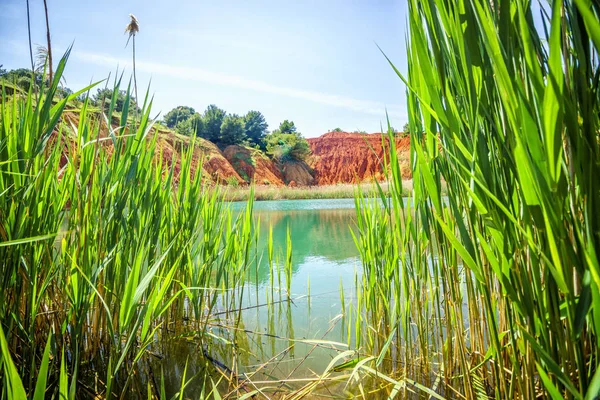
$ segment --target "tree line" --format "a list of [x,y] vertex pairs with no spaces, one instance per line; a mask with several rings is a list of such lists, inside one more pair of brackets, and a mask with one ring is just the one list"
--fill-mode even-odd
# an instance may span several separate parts
[[277,161],[298,160],[304,160],[311,152],[307,141],[297,129],[293,121],[285,120],[272,132],[268,132],[268,125],[264,116],[261,112],[253,110],[249,111],[243,116],[236,114],[231,114],[211,103],[202,114],[196,112],[194,108],[187,106],[179,106],[166,113],[162,122],[168,127],[183,135],[201,137],[214,143],[222,149],[229,145],[241,145],[250,146],[264,151]]

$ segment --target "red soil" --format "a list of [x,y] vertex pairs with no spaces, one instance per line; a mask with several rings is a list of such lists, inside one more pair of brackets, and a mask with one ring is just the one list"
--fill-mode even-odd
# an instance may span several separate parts
[[[191,167],[193,176],[202,162],[202,177],[212,182],[219,183],[229,183],[234,180],[240,183],[244,181],[217,147],[212,142],[195,137]],[[155,154],[154,156],[157,161],[162,158],[164,172],[168,173],[174,162],[174,182],[178,182],[180,173],[182,156],[192,144],[191,138],[168,131],[163,131],[153,128],[148,136],[150,139],[153,135],[157,135]],[[67,162],[66,156],[76,143],[75,133],[79,120],[79,114],[66,112],[63,117],[63,121],[68,129],[63,131],[63,155],[61,159],[61,167]],[[104,147],[109,155],[113,152],[112,140],[102,140],[98,142]],[[102,120],[99,132],[100,139],[106,138],[108,131],[106,123]],[[113,121],[113,128],[118,127],[118,121]],[[59,133],[56,129],[54,136]]]
[[[374,179],[381,180],[385,179],[383,168],[384,154],[388,152],[389,140],[386,136],[383,141],[380,133],[368,134],[337,132],[329,132],[317,138],[308,139],[312,154],[306,162],[294,161],[276,163],[259,150],[238,146],[229,146],[222,152],[213,143],[197,137],[193,143],[192,173],[196,173],[199,166],[203,167],[202,176],[209,181],[222,184],[239,183],[254,183],[258,185],[296,185],[300,186],[323,185],[342,183],[356,183]],[[181,157],[192,144],[191,138],[167,131],[152,129],[149,136],[157,135],[155,157],[157,161],[162,157],[162,167],[166,174],[174,162],[174,181],[178,183],[181,166]],[[66,155],[70,153],[76,143],[75,131],[78,125],[79,114],[68,112],[62,117],[67,129],[63,130],[63,156],[61,166],[67,162]],[[396,142],[400,166],[403,178],[410,179],[411,175],[409,155],[410,151],[410,137],[397,137]],[[111,140],[100,140],[100,144],[105,147],[109,155],[113,152]],[[100,138],[106,138],[108,130],[105,121],[100,128]],[[116,129],[118,121],[112,121]]]
[[261,151],[251,148],[235,145],[229,145],[223,152],[224,156],[246,183],[255,183],[259,185],[267,185],[284,186],[284,177],[280,169],[274,162]]
[[[381,133],[368,134],[337,132],[329,132],[317,138],[307,139],[313,154],[309,163],[314,172],[315,183],[319,185],[342,183],[357,183],[362,181],[374,179],[381,180],[385,179],[383,170],[384,156],[389,147],[389,140],[386,136],[383,141]],[[410,141],[409,137],[397,137],[396,143],[403,179],[411,178],[411,173],[409,165],[409,157]]]

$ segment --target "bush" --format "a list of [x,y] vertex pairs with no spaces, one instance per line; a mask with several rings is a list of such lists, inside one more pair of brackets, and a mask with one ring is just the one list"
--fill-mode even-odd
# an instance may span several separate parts
[[297,134],[289,133],[277,133],[275,132],[267,136],[266,143],[267,154],[280,161],[297,160],[301,161],[306,159],[310,153],[310,148],[307,140]]
[[231,176],[226,179],[227,185],[233,187],[238,187],[239,185],[239,181],[233,176]]
[[280,125],[279,129],[266,136],[265,140],[266,146],[266,152],[273,158],[279,161],[297,160],[302,161],[306,159],[310,154],[310,148],[307,141],[297,129],[292,121],[284,120]]
[[194,115],[187,119],[183,121],[178,122],[175,128],[176,132],[183,135],[190,136],[194,135],[197,136],[201,136],[201,132],[203,131],[204,127],[204,122],[201,115],[196,112]]
[[196,115],[194,108],[186,106],[178,106],[170,111],[165,115],[163,119],[166,126],[170,128],[176,128],[178,125],[187,121]]

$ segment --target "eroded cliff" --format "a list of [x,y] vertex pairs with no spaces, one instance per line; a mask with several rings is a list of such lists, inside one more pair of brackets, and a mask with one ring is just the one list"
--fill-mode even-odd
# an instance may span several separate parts
[[224,156],[246,183],[255,183],[259,185],[272,185],[281,186],[285,184],[283,173],[273,160],[268,157],[262,152],[256,149],[235,145],[229,145],[223,152]]
[[[308,139],[312,154],[309,163],[313,171],[315,183],[319,185],[342,183],[356,183],[373,179],[381,180],[385,179],[384,172],[384,156],[389,150],[389,139],[379,133],[369,134],[338,132],[329,132],[317,138]],[[403,178],[408,179],[412,177],[409,165],[409,157],[410,141],[409,137],[397,137],[396,144]]]

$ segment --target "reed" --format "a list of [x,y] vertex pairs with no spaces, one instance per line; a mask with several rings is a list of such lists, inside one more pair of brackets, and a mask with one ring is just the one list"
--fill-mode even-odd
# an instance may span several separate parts
[[[596,2],[556,0],[543,5],[540,12],[543,28],[536,30],[534,2],[526,0],[507,1],[461,0],[455,2],[409,0],[408,76],[399,75],[406,82],[411,135],[412,197],[405,200],[393,140],[388,165],[390,185],[386,207],[368,207],[364,195],[357,195],[359,234],[355,237],[362,259],[364,272],[359,287],[356,331],[363,335],[362,350],[375,358],[356,370],[379,377],[386,395],[462,398],[553,398],[592,399],[600,394],[600,379],[598,337],[600,326],[600,279],[598,257],[600,249],[600,193],[599,82],[600,8]],[[442,182],[447,184],[447,198],[441,195]]]
[[[52,83],[37,94],[7,96],[3,89],[0,110],[0,312],[3,371],[0,375],[2,398],[46,397],[77,398],[95,396],[110,398],[147,392],[147,396],[164,397],[164,388],[149,379],[148,386],[140,386],[140,374],[152,373],[149,356],[160,351],[160,338],[171,335],[194,338],[201,343],[210,343],[205,334],[207,325],[218,319],[213,310],[217,307],[225,308],[234,322],[243,294],[246,271],[252,263],[250,248],[255,238],[251,199],[244,212],[235,213],[223,202],[221,193],[204,187],[200,176],[192,173],[192,146],[183,152],[178,184],[174,184],[174,163],[165,164],[156,147],[157,136],[150,118],[151,98],[146,94],[140,116],[134,123],[129,114],[131,84],[118,124],[111,123],[116,99],[112,98],[107,115],[90,111],[86,100],[76,118],[63,113],[68,102],[94,85],[55,103],[54,96],[69,55],[68,51],[57,66]],[[121,84],[120,77],[113,84],[116,94]]]
[[[341,183],[332,185],[291,187],[287,186],[274,186],[258,185],[253,187],[253,193],[255,201],[274,200],[291,200],[314,199],[336,199],[353,198],[357,184],[345,184]],[[225,187],[220,189],[228,201],[247,201],[250,195],[250,187]],[[365,182],[360,184],[364,191],[372,196],[378,196],[378,192],[374,190],[371,182]],[[410,194],[411,180],[404,181],[405,195]],[[388,184],[384,182],[381,185],[383,191],[387,193]]]
[[[409,0],[408,76],[399,76],[406,82],[410,117],[412,182],[411,197],[406,199],[394,140],[385,162],[389,178],[387,189],[377,184],[373,190],[354,189],[357,214],[355,241],[362,259],[362,273],[355,274],[355,300],[339,289],[342,308],[320,340],[295,340],[291,309],[292,245],[288,229],[285,255],[276,255],[269,230],[267,252],[270,271],[265,332],[247,332],[241,315],[248,271],[257,274],[258,253],[251,250],[259,239],[252,212],[254,193],[249,191],[247,208],[234,214],[220,191],[204,186],[192,167],[193,144],[183,152],[178,180],[173,163],[165,164],[156,145],[157,133],[149,116],[152,100],[146,93],[139,119],[129,116],[131,84],[120,116],[114,112],[116,98],[111,99],[106,115],[83,102],[75,119],[63,113],[69,102],[95,85],[56,102],[54,97],[70,52],[59,62],[50,85],[36,93],[7,95],[3,87],[0,114],[0,329],[1,398],[167,397],[163,370],[154,370],[151,358],[167,351],[163,339],[176,338],[192,341],[202,348],[207,367],[198,370],[186,361],[177,395],[181,398],[193,378],[203,381],[201,397],[248,397],[290,391],[288,398],[305,398],[317,390],[364,397],[594,399],[600,394],[598,333],[600,329],[600,182],[600,94],[599,87],[600,6],[587,0],[556,0],[541,8],[542,29],[536,28],[532,1],[440,0]],[[269,340],[275,370],[281,354],[294,358],[296,342],[314,346],[292,371],[297,371],[316,346],[328,345],[338,352],[323,371],[312,377],[263,381],[240,378],[239,365],[248,365],[248,333]],[[340,320],[348,344],[322,340]],[[276,302],[278,318],[287,317],[286,338],[276,332]],[[230,368],[214,360],[212,353],[231,358]],[[288,340],[286,350],[276,353],[275,340]],[[112,84],[116,94],[123,80],[117,77]],[[212,339],[228,345],[211,348]],[[304,386],[294,391],[289,384],[295,382]]]

